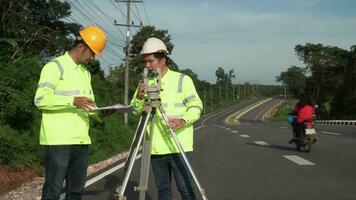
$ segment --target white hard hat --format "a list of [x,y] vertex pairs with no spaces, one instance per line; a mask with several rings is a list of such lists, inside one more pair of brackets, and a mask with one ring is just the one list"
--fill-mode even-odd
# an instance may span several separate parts
[[167,49],[165,43],[164,45],[163,41],[157,38],[148,38],[144,44],[142,50],[141,49],[141,54],[147,54],[159,52],[164,52],[168,55],[169,53]]

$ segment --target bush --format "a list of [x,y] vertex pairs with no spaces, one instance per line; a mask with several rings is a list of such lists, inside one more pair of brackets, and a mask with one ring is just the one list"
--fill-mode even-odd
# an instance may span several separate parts
[[7,165],[11,167],[17,169],[31,166],[39,162],[42,158],[40,152],[40,147],[38,144],[38,136],[33,135],[28,132],[19,132],[13,129],[8,126],[0,126],[0,165]]

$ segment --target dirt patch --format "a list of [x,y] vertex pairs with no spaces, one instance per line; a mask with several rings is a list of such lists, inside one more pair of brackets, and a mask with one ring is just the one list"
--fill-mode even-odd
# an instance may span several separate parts
[[37,174],[35,168],[30,168],[18,170],[14,170],[7,168],[9,167],[0,166],[0,195],[12,190],[29,181],[34,179],[35,178]]

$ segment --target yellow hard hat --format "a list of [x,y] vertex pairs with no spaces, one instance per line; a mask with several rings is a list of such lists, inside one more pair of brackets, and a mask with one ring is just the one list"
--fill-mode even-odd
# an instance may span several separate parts
[[105,48],[106,44],[106,35],[104,31],[99,28],[95,26],[89,26],[79,31],[80,36],[93,52],[97,55],[101,55],[104,48]]

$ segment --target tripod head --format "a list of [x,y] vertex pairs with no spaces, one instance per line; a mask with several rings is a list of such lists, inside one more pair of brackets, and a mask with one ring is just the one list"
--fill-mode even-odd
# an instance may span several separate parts
[[[145,90],[145,94],[147,94],[145,98],[145,103],[146,107],[148,105],[152,107],[157,107],[160,105],[161,101],[160,95],[160,91],[162,91],[161,84],[161,74],[160,69],[154,70],[149,70],[146,68],[144,68],[143,77],[143,83],[147,86]],[[156,81],[154,82],[156,83],[152,85],[152,80]],[[151,82],[151,86],[150,84]]]

